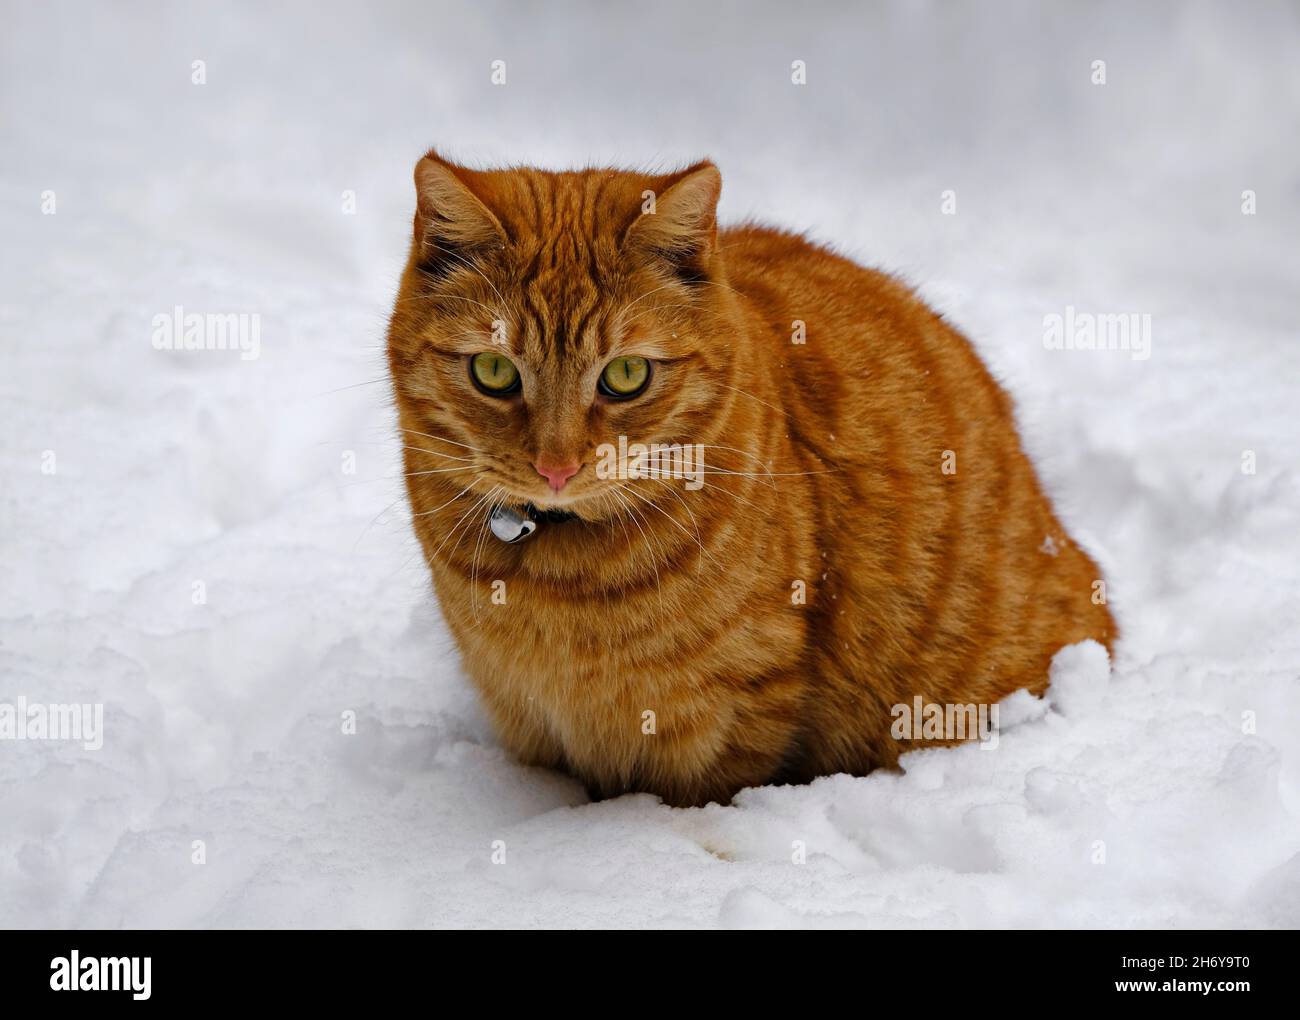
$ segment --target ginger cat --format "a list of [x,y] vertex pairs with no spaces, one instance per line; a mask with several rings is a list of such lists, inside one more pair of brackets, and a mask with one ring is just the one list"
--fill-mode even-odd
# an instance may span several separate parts
[[[1054,652],[1086,637],[1110,646],[1117,630],[1106,606],[1093,603],[1099,571],[1058,522],[1018,439],[1010,402],[964,338],[899,283],[791,234],[751,225],[718,230],[719,170],[707,161],[668,175],[615,171],[467,170],[430,153],[417,164],[414,237],[389,328],[388,348],[414,521],[444,615],[504,744],[523,762],[571,772],[598,798],[645,790],[676,806],[724,802],[743,787],[890,766],[921,742],[891,735],[895,705],[992,704],[1019,687],[1041,694]],[[692,477],[622,477],[600,467],[619,442],[685,444],[705,457]],[[507,506],[538,521],[535,534],[513,545],[491,536],[489,512]]]

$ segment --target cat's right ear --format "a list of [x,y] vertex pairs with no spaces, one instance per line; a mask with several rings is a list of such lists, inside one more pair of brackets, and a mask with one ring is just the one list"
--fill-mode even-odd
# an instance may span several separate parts
[[432,150],[418,162],[414,172],[417,201],[414,229],[416,250],[422,265],[432,268],[464,260],[466,255],[485,248],[499,247],[505,240],[505,232],[499,220],[469,186],[472,173],[443,159]]
[[637,251],[662,261],[686,280],[697,280],[707,275],[708,263],[717,245],[717,205],[721,189],[721,176],[716,166],[706,159],[675,174],[653,179],[659,193],[656,197],[654,188],[644,193],[641,214],[627,228],[623,241],[624,250]]

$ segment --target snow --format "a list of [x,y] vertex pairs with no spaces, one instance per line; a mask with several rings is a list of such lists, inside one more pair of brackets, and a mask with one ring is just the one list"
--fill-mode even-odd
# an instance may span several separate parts
[[[628,9],[417,4],[340,9],[249,4],[7,5],[0,64],[2,255],[0,702],[103,703],[103,749],[62,741],[0,741],[0,923],[9,926],[622,926],[673,927],[1297,926],[1300,922],[1300,296],[1300,81],[1294,63],[1300,25],[1287,5],[901,5],[854,12],[687,2]],[[412,165],[427,145],[475,162],[671,164],[712,154],[724,173],[723,215],[803,228],[865,261],[900,271],[970,336],[1015,398],[1027,445],[1071,529],[1100,556],[1124,633],[1112,672],[1096,645],[1062,650],[1045,700],[1018,693],[1002,704],[998,748],[927,749],[905,757],[902,772],[744,791],[731,806],[675,811],[644,795],[590,805],[577,782],[514,764],[498,745],[455,659],[406,520],[382,355],[383,329],[410,228]],[[179,305],[187,312],[260,315],[260,353],[155,350],[151,322]],[[1151,315],[1151,353],[1046,350],[1044,318],[1067,311]],[[793,59],[807,61],[808,85],[789,83]],[[507,85],[490,84],[495,59],[507,61]],[[1106,60],[1107,84],[1090,82],[1095,59]],[[956,215],[939,211],[945,189],[956,191]]]

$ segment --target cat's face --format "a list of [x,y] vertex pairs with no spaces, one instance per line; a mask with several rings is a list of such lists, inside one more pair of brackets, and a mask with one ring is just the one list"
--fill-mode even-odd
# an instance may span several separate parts
[[697,443],[727,395],[725,380],[731,377],[730,298],[720,273],[715,218],[720,176],[708,162],[665,177],[607,171],[548,173],[525,169],[490,172],[467,171],[430,154],[416,167],[417,205],[414,243],[389,332],[389,353],[407,446],[431,452],[415,459],[444,490],[450,483],[507,503],[568,511],[598,521],[618,507],[620,478],[600,477],[597,454],[607,443]]

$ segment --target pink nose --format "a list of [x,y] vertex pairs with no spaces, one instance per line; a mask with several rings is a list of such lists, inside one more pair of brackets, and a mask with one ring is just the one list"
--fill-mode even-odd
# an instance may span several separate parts
[[546,478],[551,489],[558,493],[562,490],[569,479],[579,471],[581,464],[575,461],[569,464],[557,465],[539,460],[534,466],[540,475]]

